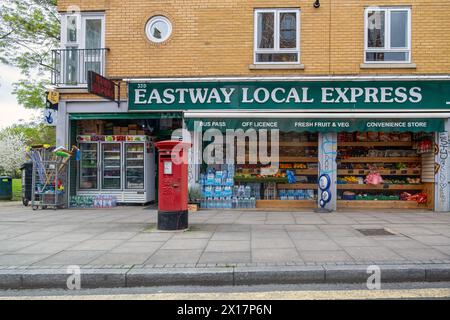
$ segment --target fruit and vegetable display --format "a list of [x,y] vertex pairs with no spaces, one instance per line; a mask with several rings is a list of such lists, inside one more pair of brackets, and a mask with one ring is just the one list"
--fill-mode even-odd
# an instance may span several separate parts
[[338,133],[338,150],[337,154],[338,174],[337,183],[345,186],[338,186],[338,199],[342,200],[387,201],[414,201],[420,204],[426,204],[429,196],[421,190],[422,178],[422,164],[425,166],[434,165],[424,162],[421,155],[427,152],[431,152],[434,147],[433,134],[423,133],[392,133],[357,132],[353,133]]
[[380,174],[377,172],[371,172],[373,173],[368,174],[365,180],[363,181],[367,184],[374,185],[378,185],[383,183],[384,181]]
[[426,204],[428,200],[428,198],[427,194],[421,192],[421,193],[412,194],[405,192],[404,192],[400,194],[400,199],[404,201],[415,201],[419,204]]

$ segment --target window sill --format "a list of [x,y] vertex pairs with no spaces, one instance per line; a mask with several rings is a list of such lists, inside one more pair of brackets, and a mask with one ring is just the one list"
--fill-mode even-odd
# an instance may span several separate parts
[[414,63],[363,63],[359,65],[361,69],[416,69],[416,64]]
[[249,67],[250,70],[304,70],[306,67],[302,64],[250,64]]

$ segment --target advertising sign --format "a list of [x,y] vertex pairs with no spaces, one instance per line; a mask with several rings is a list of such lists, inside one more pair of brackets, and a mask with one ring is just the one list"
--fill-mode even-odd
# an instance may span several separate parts
[[128,84],[129,102],[129,110],[139,111],[198,110],[264,110],[315,109],[338,110],[357,110],[386,109],[400,110],[417,109],[429,110],[434,109],[450,110],[450,81],[330,81],[326,82],[312,81],[307,82],[289,81],[254,81],[252,82],[180,82],[152,83],[148,82]]

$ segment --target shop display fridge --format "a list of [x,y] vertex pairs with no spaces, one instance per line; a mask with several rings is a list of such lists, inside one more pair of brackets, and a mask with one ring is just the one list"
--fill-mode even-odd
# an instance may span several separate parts
[[81,154],[79,163],[77,195],[97,195],[102,194],[115,196],[118,203],[137,203],[144,204],[155,200],[155,149],[152,137],[142,136],[80,136],[77,138]]

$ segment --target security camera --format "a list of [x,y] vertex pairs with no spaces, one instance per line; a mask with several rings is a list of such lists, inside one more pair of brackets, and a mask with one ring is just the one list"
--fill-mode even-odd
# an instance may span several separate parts
[[313,5],[315,9],[316,7],[316,9],[320,7],[321,3],[320,5],[320,0],[316,0],[314,4]]

